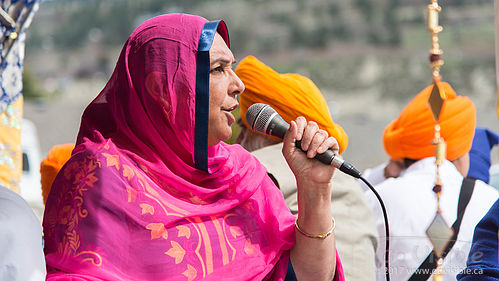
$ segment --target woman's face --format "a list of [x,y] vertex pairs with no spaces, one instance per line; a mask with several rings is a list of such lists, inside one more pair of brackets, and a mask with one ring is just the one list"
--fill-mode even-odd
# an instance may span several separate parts
[[209,116],[208,139],[208,146],[212,146],[231,137],[232,133],[231,125],[236,121],[231,112],[239,106],[236,96],[244,91],[244,85],[234,72],[232,68],[235,63],[234,57],[232,53],[221,36],[216,32],[210,52],[210,69],[209,92]]

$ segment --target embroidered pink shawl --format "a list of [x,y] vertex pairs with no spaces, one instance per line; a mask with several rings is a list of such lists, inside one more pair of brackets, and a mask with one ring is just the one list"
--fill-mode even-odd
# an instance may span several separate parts
[[[197,76],[200,39],[207,21],[200,17],[182,14],[167,14],[148,20],[134,31],[124,46],[113,74],[106,86],[84,112],[75,150],[72,156],[57,176],[48,199],[43,223],[46,241],[45,248],[49,279],[98,280],[283,280],[288,266],[289,250],[294,244],[293,217],[285,205],[282,195],[269,178],[263,166],[240,146],[221,143],[209,148],[203,140],[196,142],[198,131],[207,131],[206,127],[196,128],[198,110],[196,106],[196,87],[206,87]],[[205,150],[206,170],[197,168],[195,153]],[[228,43],[228,36],[224,22],[219,22],[217,30]]]

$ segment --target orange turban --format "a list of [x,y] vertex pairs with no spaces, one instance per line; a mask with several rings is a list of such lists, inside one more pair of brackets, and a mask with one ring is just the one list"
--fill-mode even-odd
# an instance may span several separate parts
[[58,172],[71,156],[71,153],[74,148],[74,144],[64,144],[53,146],[49,152],[47,157],[43,159],[40,166],[41,180],[41,184],[43,200],[44,204],[45,204],[53,182]]
[[[419,93],[403,110],[397,119],[393,121],[385,128],[383,138],[384,146],[385,150],[390,157],[394,159],[398,159],[407,158],[417,160],[428,157],[435,156],[435,145],[431,145],[434,137],[435,121],[428,100],[434,85],[430,85]],[[452,161],[466,154],[471,148],[476,122],[476,113],[474,105],[467,97],[457,96],[455,92],[449,84],[445,82],[439,82],[438,86],[442,96],[446,96],[440,115],[439,122],[441,129],[440,133],[447,145],[447,159]]]
[[240,96],[240,103],[241,117],[245,125],[250,128],[245,117],[248,107],[255,103],[262,103],[267,104],[274,108],[283,119],[288,123],[300,116],[304,117],[309,121],[315,121],[320,128],[328,132],[330,136],[335,137],[340,147],[339,152],[341,153],[346,149],[348,142],[348,137],[341,126],[334,123],[331,116],[326,101],[320,91],[312,81],[306,77],[296,74],[279,74],[253,56],[248,56],[240,62],[235,71],[245,85],[246,89]]

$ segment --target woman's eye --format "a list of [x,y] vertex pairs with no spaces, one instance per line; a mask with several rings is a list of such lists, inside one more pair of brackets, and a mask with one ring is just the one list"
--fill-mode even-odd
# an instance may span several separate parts
[[212,73],[215,72],[223,72],[224,70],[225,69],[221,66],[219,66],[209,71]]

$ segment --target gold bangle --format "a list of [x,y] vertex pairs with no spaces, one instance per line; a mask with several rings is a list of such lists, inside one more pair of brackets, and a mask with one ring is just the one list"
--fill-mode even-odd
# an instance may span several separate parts
[[299,226],[297,222],[298,218],[295,221],[295,226],[298,231],[303,235],[309,238],[320,239],[325,239],[332,234],[336,226],[334,218],[332,218],[332,226],[329,231],[323,234],[313,235],[306,232],[302,230]]

